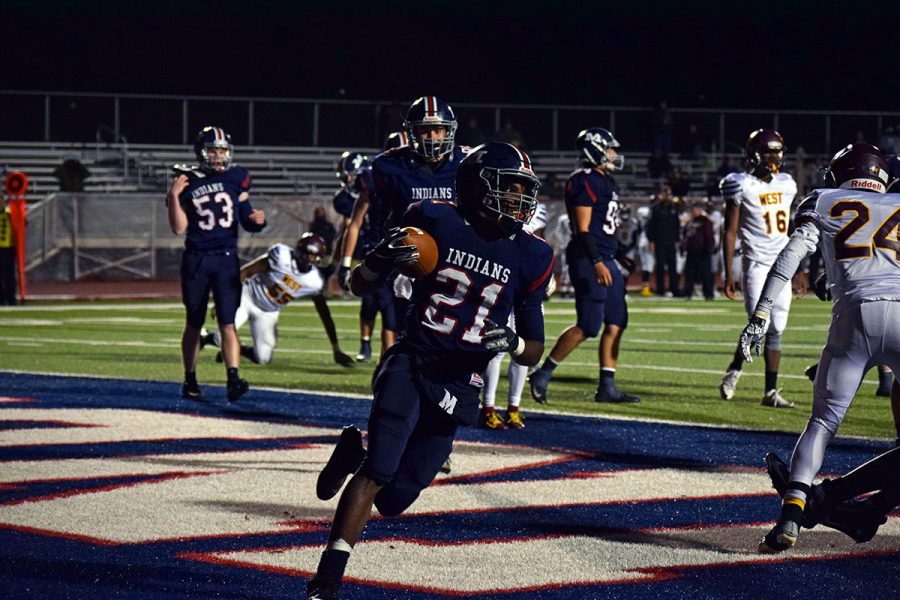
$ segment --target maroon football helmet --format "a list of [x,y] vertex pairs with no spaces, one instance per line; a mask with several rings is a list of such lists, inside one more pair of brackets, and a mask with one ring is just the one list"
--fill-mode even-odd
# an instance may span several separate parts
[[312,265],[317,265],[322,257],[325,255],[327,245],[324,239],[320,235],[310,232],[305,232],[299,239],[296,245],[296,252],[295,256],[300,270],[304,272],[309,271]]
[[745,144],[745,158],[752,172],[760,170],[771,173],[776,173],[780,171],[782,164],[785,146],[783,138],[775,129],[758,129],[750,133]]
[[891,178],[889,174],[889,165],[880,149],[868,143],[861,142],[848,145],[836,153],[832,159],[825,173],[825,182],[828,187],[836,188],[859,189],[884,193]]

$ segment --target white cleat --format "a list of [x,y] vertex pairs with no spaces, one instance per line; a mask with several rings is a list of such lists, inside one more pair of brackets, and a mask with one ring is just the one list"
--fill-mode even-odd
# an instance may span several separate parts
[[742,374],[742,370],[736,370],[732,369],[725,372],[719,387],[720,394],[723,400],[729,400],[733,399],[738,381]]
[[794,408],[794,403],[786,400],[780,394],[781,388],[777,389],[773,389],[766,392],[763,397],[761,403],[764,406],[779,408]]

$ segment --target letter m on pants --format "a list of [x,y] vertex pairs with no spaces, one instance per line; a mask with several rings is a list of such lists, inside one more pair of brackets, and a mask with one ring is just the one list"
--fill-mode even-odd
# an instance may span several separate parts
[[452,415],[455,408],[457,402],[457,398],[445,390],[444,396],[443,397],[439,404],[439,407],[447,412],[447,413]]

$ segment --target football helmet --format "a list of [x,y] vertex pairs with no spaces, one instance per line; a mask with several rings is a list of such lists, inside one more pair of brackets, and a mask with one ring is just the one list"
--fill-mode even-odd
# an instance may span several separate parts
[[608,155],[608,150],[620,148],[620,144],[611,132],[603,128],[596,127],[585,129],[578,133],[575,145],[580,155],[580,159],[583,164],[591,166],[605,166],[610,170],[621,170],[624,166],[624,157],[617,154],[611,159]]
[[745,144],[745,158],[751,171],[762,170],[769,173],[778,173],[782,165],[785,146],[783,138],[778,132],[772,129],[764,129],[760,128],[750,133]]
[[307,272],[314,266],[318,265],[321,259],[325,255],[326,249],[326,242],[320,235],[310,232],[303,233],[297,242],[295,250],[295,257],[298,267],[301,272]]
[[343,185],[351,185],[355,179],[358,170],[368,164],[368,157],[362,153],[356,152],[344,151],[338,160],[336,166],[336,177],[341,181]]
[[[217,171],[222,171],[228,169],[232,161],[233,149],[230,135],[225,132],[222,128],[211,126],[205,126],[197,135],[194,145],[194,152],[201,169]],[[207,150],[209,148],[220,148],[225,150],[225,155],[221,162],[210,162]]]
[[884,193],[891,179],[889,172],[889,165],[880,149],[868,143],[861,142],[848,145],[835,154],[825,172],[825,184],[830,188],[858,189]]
[[386,151],[391,149],[404,147],[409,145],[409,138],[406,132],[401,130],[401,131],[392,132],[387,137],[384,144],[383,150]]
[[492,142],[474,148],[459,164],[456,181],[458,202],[465,215],[473,216],[478,212],[497,215],[497,221],[505,232],[514,233],[530,220],[537,208],[537,194],[541,183],[534,173],[530,158],[523,152],[510,144],[501,142]]
[[[454,139],[458,124],[454,112],[449,104],[434,96],[423,96],[412,103],[407,112],[403,125],[403,131],[407,134],[410,147],[417,154],[426,159],[438,159],[451,152],[454,147]],[[443,126],[445,132],[442,138],[436,138],[430,133],[424,137],[417,136],[417,130]]]

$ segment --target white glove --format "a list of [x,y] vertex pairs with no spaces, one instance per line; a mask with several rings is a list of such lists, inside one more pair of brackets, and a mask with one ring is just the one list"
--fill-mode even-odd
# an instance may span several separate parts
[[412,280],[408,277],[399,273],[393,283],[393,289],[395,297],[410,300],[412,293]]
[[767,322],[754,314],[742,332],[740,339],[740,345],[744,360],[748,363],[752,362],[753,358],[751,353],[751,349],[755,350],[757,356],[761,355],[763,342],[767,327]]

